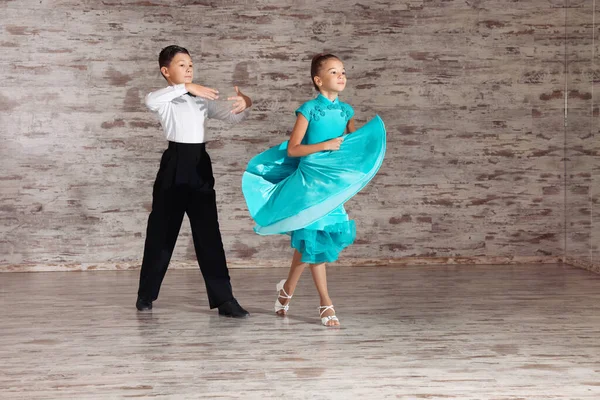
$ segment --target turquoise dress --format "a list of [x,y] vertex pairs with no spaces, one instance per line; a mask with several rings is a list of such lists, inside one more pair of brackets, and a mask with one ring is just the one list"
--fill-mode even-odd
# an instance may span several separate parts
[[336,99],[332,102],[320,93],[316,98],[305,103],[295,112],[308,119],[308,127],[302,144],[313,144],[345,136],[339,150],[314,153],[304,157],[294,158],[287,155],[287,141],[260,154],[251,159],[242,178],[242,189],[250,214],[256,223],[254,230],[260,235],[281,234],[290,234],[292,247],[301,253],[303,262],[315,264],[336,261],[342,249],[353,243],[356,235],[355,223],[350,219],[342,205],[364,187],[376,174],[383,161],[386,145],[386,134],[383,121],[377,116],[355,132],[345,135],[346,126],[354,114],[353,107]]

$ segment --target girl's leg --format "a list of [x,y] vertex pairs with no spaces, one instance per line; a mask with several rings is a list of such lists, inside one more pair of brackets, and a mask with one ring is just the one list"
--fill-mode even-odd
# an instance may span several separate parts
[[[301,275],[307,265],[301,261],[301,254],[295,248],[287,279],[284,284],[283,288],[287,294],[291,296],[294,292]],[[280,297],[279,300],[282,305],[284,306],[291,300],[284,297]],[[280,315],[285,315],[285,310],[281,310],[276,313]],[[279,295],[284,295],[283,291],[280,291]]]
[[[311,272],[318,292],[320,297],[320,306],[328,306],[333,304],[329,296],[327,287],[326,268],[326,263],[322,263],[318,264],[311,265]],[[332,309],[327,309],[322,315],[322,317],[332,316],[335,315],[335,311]],[[327,326],[336,326],[340,325],[339,321],[331,320],[327,322]]]

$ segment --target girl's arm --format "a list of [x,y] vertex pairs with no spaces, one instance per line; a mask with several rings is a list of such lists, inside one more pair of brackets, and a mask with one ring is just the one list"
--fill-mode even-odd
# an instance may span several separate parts
[[341,144],[343,140],[343,137],[336,138],[316,144],[306,145],[301,144],[302,141],[306,133],[308,126],[308,121],[302,114],[298,114],[298,116],[288,143],[287,153],[289,157],[301,157],[322,151],[333,150],[339,150]]
[[353,132],[356,131],[355,125],[354,118],[351,118],[348,122],[347,124],[346,131],[348,134]]

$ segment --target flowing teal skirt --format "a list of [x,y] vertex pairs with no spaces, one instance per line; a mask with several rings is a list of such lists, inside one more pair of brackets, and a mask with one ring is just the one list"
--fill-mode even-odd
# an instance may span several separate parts
[[354,222],[350,220],[342,205],[368,184],[378,171],[383,161],[386,147],[386,135],[384,123],[378,115],[361,128],[345,137],[339,150],[315,153],[301,158],[287,157],[287,142],[269,149],[251,159],[242,178],[242,190],[250,213],[256,224],[254,231],[261,235],[280,234],[291,234],[291,245],[301,253],[303,262],[315,263],[336,261],[341,250],[353,242],[356,234]]

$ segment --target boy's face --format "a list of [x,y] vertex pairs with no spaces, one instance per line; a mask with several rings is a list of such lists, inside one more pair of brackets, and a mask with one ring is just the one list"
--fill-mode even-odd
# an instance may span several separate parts
[[173,85],[184,83],[191,83],[193,79],[193,65],[191,57],[185,53],[177,53],[171,61],[168,67],[162,67],[161,72],[170,84]]

